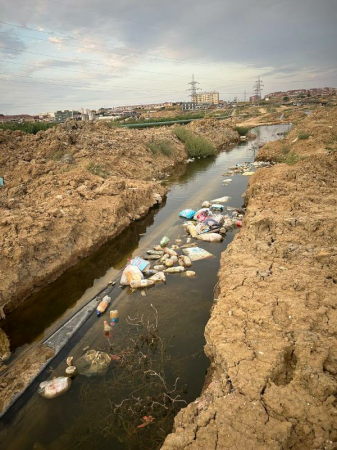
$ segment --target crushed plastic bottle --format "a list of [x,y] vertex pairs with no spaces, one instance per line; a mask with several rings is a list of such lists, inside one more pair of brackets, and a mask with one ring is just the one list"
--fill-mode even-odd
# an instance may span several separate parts
[[161,247],[165,247],[167,246],[169,242],[169,238],[165,236],[161,239],[160,244]]
[[185,271],[185,268],[181,266],[177,266],[179,267],[170,267],[164,270],[165,273],[180,273]]
[[144,288],[153,286],[155,283],[154,281],[150,279],[146,279],[146,280],[133,281],[130,283],[130,287],[133,289],[140,288]]

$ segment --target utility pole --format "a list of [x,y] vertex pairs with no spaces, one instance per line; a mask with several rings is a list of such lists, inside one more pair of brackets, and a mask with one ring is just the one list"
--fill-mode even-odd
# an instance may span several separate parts
[[188,83],[192,87],[187,91],[191,91],[190,97],[192,102],[196,102],[197,96],[197,90],[200,90],[200,88],[196,87],[197,83],[198,85],[199,83],[195,81],[194,77],[194,73],[192,76],[192,81]]
[[261,96],[263,85],[264,87],[262,80],[260,80],[260,75],[255,83],[254,88],[255,96],[258,101],[261,100]]
[[243,96],[244,94],[244,102],[246,102],[246,99],[247,93],[245,90]]

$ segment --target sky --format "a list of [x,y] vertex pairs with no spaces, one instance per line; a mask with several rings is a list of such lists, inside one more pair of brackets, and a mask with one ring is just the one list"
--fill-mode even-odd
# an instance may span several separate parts
[[217,90],[222,100],[244,99],[253,94],[255,80],[260,76],[264,85],[262,94],[292,89],[330,86],[337,87],[337,0],[164,0],[80,0],[0,0],[0,114],[32,114],[67,109],[111,107],[169,101],[188,101],[190,82],[193,73],[201,91]]

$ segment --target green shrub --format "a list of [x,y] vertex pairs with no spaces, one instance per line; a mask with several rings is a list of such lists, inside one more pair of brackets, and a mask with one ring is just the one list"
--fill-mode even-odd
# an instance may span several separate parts
[[209,141],[203,137],[199,137],[195,135],[184,127],[182,126],[174,127],[174,131],[179,140],[183,142],[187,149],[188,155],[191,157],[201,157],[214,156],[217,152],[215,146]]
[[161,153],[166,156],[169,157],[171,156],[173,149],[173,145],[168,141],[163,141],[159,142],[151,142],[146,144],[153,154],[156,154]]
[[14,131],[17,130],[30,134],[34,134],[34,135],[39,131],[45,131],[50,128],[58,125],[55,123],[33,122],[25,122],[23,123],[1,123],[0,126],[3,130],[10,130]]
[[303,132],[299,132],[298,139],[301,140],[305,140],[309,138],[310,136],[310,134]]
[[240,136],[246,136],[250,130],[251,129],[250,127],[238,126],[234,129],[239,133]]
[[107,178],[109,176],[109,172],[107,171],[98,164],[91,162],[87,165],[87,170],[91,173],[95,175],[99,176],[103,178]]

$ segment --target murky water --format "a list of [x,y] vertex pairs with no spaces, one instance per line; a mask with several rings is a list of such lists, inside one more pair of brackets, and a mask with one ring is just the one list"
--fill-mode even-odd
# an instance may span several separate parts
[[[2,447],[12,450],[31,449],[153,449],[158,448],[172,426],[174,413],[184,404],[172,401],[172,397],[192,402],[200,393],[209,363],[203,352],[205,327],[210,315],[219,266],[220,255],[233,238],[236,232],[229,233],[221,244],[200,243],[202,247],[213,254],[214,258],[196,262],[192,266],[198,277],[190,279],[179,274],[167,275],[167,283],[148,290],[146,297],[137,292],[119,288],[117,284],[111,291],[112,307],[119,310],[120,322],[113,329],[113,334],[108,340],[103,331],[103,317],[92,316],[59,354],[48,368],[5,416],[0,431]],[[86,303],[111,280],[120,276],[120,271],[130,256],[141,255],[158,242],[166,234],[172,241],[184,235],[178,212],[187,207],[198,209],[203,201],[226,195],[232,197],[227,206],[242,206],[242,196],[249,179],[240,175],[232,176],[233,182],[224,188],[221,175],[233,164],[253,161],[258,144],[280,138],[277,134],[289,128],[285,125],[256,128],[257,140],[241,144],[210,159],[196,160],[172,178],[170,191],[164,204],[151,210],[145,218],[133,224],[117,238],[67,272],[55,282],[32,297],[9,316],[3,325],[11,340],[12,350],[20,351],[49,335],[54,328]],[[76,359],[83,355],[83,349],[88,346],[92,349],[106,351],[125,359],[125,367],[119,362],[112,363],[104,376],[87,378],[81,375],[74,380],[69,391],[61,397],[47,401],[36,393],[39,382],[63,374],[66,366],[65,360],[70,354]],[[156,310],[158,315],[158,330],[152,343],[148,339],[149,334],[143,329],[137,333],[137,327],[127,324],[130,319],[143,317],[143,322],[155,323]],[[172,393],[163,406],[155,405],[163,390]],[[143,428],[137,429],[144,415],[152,415],[155,420]],[[136,359],[129,356],[130,342],[140,347]],[[130,399],[119,410],[116,417],[115,405],[126,399]],[[154,372],[165,377],[164,384]],[[174,390],[176,377],[180,379]],[[144,379],[144,371],[150,372]]]

